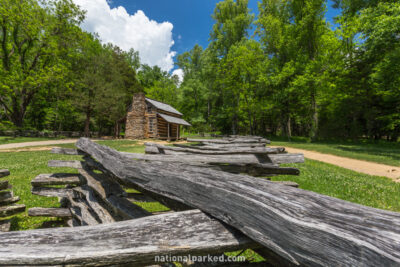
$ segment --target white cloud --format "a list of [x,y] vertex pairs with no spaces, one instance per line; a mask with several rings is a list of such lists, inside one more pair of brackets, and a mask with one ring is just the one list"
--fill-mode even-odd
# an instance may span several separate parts
[[183,82],[184,74],[183,70],[181,69],[177,69],[172,72],[172,76],[176,75],[177,76],[178,76],[180,84],[181,83]]
[[152,66],[157,65],[162,69],[169,72],[173,67],[174,63],[173,58],[177,53],[170,50],[174,43],[172,36],[173,25],[169,22],[159,23],[148,18],[143,11],[139,10],[133,15],[129,14],[124,7],[119,7],[111,9],[107,0],[72,0],[83,9],[87,10],[86,19],[81,27],[86,31],[98,33],[101,40],[105,43],[112,43],[127,51],[132,48],[139,52],[141,62]]

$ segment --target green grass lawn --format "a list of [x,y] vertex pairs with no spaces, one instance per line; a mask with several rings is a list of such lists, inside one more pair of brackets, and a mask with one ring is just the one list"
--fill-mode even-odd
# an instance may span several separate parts
[[16,137],[4,136],[0,136],[0,145],[4,144],[19,143],[27,142],[42,141],[54,140],[58,140],[61,138],[57,138],[33,137]]
[[378,142],[380,143],[358,142],[316,142],[310,143],[298,141],[294,141],[290,142],[278,140],[276,141],[272,140],[270,145],[290,147],[308,150],[345,157],[362,160],[395,166],[400,166],[400,143]]
[[50,154],[49,151],[38,151],[34,152],[12,152],[0,153],[0,169],[10,169],[11,175],[1,179],[8,180],[13,187],[14,195],[18,196],[22,199],[17,204],[26,204],[26,212],[12,218],[12,230],[22,230],[40,228],[42,224],[52,219],[37,217],[28,217],[27,212],[28,209],[34,207],[58,207],[59,205],[57,198],[42,197],[31,194],[31,186],[30,181],[38,175],[42,173],[65,172],[69,172],[74,173],[74,170],[69,168],[51,168],[47,167],[47,162],[52,159],[63,160],[71,160],[78,159],[78,156],[71,156]]
[[359,173],[329,164],[317,161],[306,159],[305,164],[286,164],[281,166],[287,166],[300,168],[300,176],[278,176],[272,177],[272,180],[289,181],[297,182],[301,188],[307,190],[368,206],[383,209],[400,212],[400,183],[394,183],[391,179],[384,177],[372,176]]

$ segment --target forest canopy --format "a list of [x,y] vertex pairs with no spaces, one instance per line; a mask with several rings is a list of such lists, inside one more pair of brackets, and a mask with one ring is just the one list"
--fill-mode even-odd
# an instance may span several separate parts
[[217,3],[212,16],[214,20],[208,47],[194,46],[191,50],[177,56],[176,64],[184,73],[183,81],[156,66],[141,65],[139,53],[133,50],[125,51],[112,44],[102,44],[97,36],[83,31],[80,26],[86,14],[69,0],[54,0],[50,1],[28,0],[22,1],[0,0],[0,129],[25,129],[67,131],[97,131],[105,135],[112,135],[118,121],[123,117],[134,93],[144,91],[147,96],[175,106],[193,126],[192,131],[233,134],[282,135],[289,137],[293,135],[317,138],[367,138],[397,141],[400,134],[400,2],[367,0],[362,1],[334,0],[334,6],[342,11],[335,19],[336,27],[332,27],[325,19],[327,0],[259,0],[257,17],[248,9],[248,0],[225,0]]

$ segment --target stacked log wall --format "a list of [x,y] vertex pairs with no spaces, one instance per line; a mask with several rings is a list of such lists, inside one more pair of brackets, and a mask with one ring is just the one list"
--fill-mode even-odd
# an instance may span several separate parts
[[159,116],[157,116],[157,127],[158,131],[157,136],[158,139],[166,139],[168,135],[168,124],[164,119]]

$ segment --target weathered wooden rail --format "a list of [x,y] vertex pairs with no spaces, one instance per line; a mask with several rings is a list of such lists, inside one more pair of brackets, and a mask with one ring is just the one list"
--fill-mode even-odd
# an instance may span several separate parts
[[[25,211],[25,205],[14,204],[20,200],[20,198],[14,195],[12,189],[11,191],[12,187],[8,181],[0,180],[0,228],[0,232],[9,232],[11,225],[10,220],[2,220],[1,218],[5,218],[21,213]],[[9,176],[10,174],[9,170],[0,170],[0,179],[4,177]]]
[[202,210],[234,227],[257,242],[295,264],[316,265],[400,265],[400,214],[366,207],[315,193],[272,183],[266,180],[240,175],[168,162],[146,162],[138,161],[133,164],[130,159],[111,149],[91,142],[87,139],[80,139],[76,146],[97,160],[106,170],[119,179],[122,183],[135,185],[140,188]]
[[[168,146],[152,143],[145,143],[145,151],[147,155],[124,153],[130,158],[146,160],[154,160],[166,162],[183,162],[191,166],[204,167],[211,169],[224,171],[232,173],[246,173],[255,176],[290,175],[299,175],[299,170],[295,168],[285,168],[279,167],[279,163],[295,163],[304,162],[304,158],[302,154],[287,154],[284,148],[269,148],[264,146],[270,142],[260,137],[247,137],[243,138],[233,137],[235,138],[215,139],[206,140],[196,139],[187,139],[201,144],[189,145],[174,144],[174,146]],[[157,154],[162,155],[169,155],[167,156],[156,156]]]
[[145,218],[115,223],[81,227],[38,230],[8,233],[0,236],[0,266],[18,265],[23,266],[53,265],[92,266],[119,266],[125,264],[129,266],[141,266],[154,263],[154,257],[161,255],[201,255],[209,253],[219,253],[247,248],[257,248],[259,245],[236,230],[218,221],[198,210],[187,211],[150,216]]
[[[154,255],[193,255],[214,254],[246,248],[253,248],[275,266],[400,266],[400,214],[366,207],[326,196],[242,174],[236,174],[207,167],[215,163],[223,165],[240,164],[239,154],[203,155],[190,152],[177,152],[181,154],[140,154],[122,153],[81,138],[77,144],[78,150],[64,149],[54,149],[52,153],[58,153],[83,156],[83,161],[51,161],[48,166],[76,168],[79,174],[41,175],[32,181],[33,192],[43,195],[59,196],[63,207],[56,209],[34,209],[29,212],[35,216],[53,216],[65,218],[71,226],[88,225],[76,228],[51,229],[9,233],[0,236],[0,266],[18,265],[22,266],[49,265],[97,266],[114,265],[140,266],[154,263]],[[158,200],[177,212],[154,215],[131,203],[128,199],[147,201]],[[245,154],[248,164],[266,164],[277,169],[283,169],[270,159],[271,155],[281,154]],[[123,187],[131,187],[137,189],[142,193],[126,194]],[[251,140],[251,137],[236,138],[232,140]],[[54,185],[66,185],[66,188],[53,188]]]
[[189,157],[185,154],[174,154],[166,156],[160,153],[154,154],[153,153],[149,154],[132,153],[120,152],[128,157],[135,159],[150,161],[158,161],[173,162],[190,163],[192,164],[197,163],[220,164],[256,164],[260,163],[273,164],[296,163],[304,163],[304,158],[303,154],[289,154],[285,153],[281,154],[256,154],[248,154],[240,155],[242,154],[230,155],[201,155],[193,154]]
[[[118,183],[105,174],[97,173],[84,161],[49,161],[49,167],[70,167],[78,170],[78,174],[61,173],[55,174],[41,174],[31,181],[33,194],[48,197],[60,197],[61,208],[37,208],[29,209],[28,214],[32,216],[58,217],[67,220],[66,223],[71,226],[94,225],[104,223],[110,223],[118,221],[143,217],[151,214],[134,204],[126,198],[126,193]],[[51,187],[55,185],[66,185],[66,188]],[[59,151],[54,149],[54,153],[62,153]],[[69,215],[65,210],[66,208],[70,210]]]

